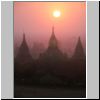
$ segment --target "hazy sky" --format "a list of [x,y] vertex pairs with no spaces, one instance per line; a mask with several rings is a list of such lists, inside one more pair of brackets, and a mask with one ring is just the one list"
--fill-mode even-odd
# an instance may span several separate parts
[[[86,38],[86,3],[84,2],[14,2],[14,36],[15,44],[20,45],[20,44],[22,41],[23,31],[26,35],[26,37],[29,47],[32,47],[35,41],[36,42],[42,43],[46,46],[47,46],[49,38],[50,38],[52,30],[52,26],[54,25],[55,29],[55,34],[63,51],[67,52],[70,54],[72,53],[76,45],[77,40],[80,35],[82,42],[84,48],[85,48]],[[59,10],[61,12],[61,16],[59,18],[55,18],[53,15],[53,13],[55,10]]]

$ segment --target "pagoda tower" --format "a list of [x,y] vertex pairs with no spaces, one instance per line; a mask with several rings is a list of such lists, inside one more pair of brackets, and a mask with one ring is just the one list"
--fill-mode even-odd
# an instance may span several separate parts
[[19,63],[24,63],[31,62],[33,60],[30,54],[30,53],[26,40],[25,34],[23,34],[23,40],[20,47],[19,46],[19,51],[16,57],[16,61],[21,62]]
[[74,53],[72,57],[74,59],[85,59],[85,55],[83,47],[81,41],[80,37],[79,36],[78,40]]
[[49,43],[48,49],[58,49],[58,43],[56,37],[54,33],[54,27],[52,27],[52,34],[50,38]]
[[50,60],[54,60],[59,59],[59,60],[64,59],[65,56],[63,54],[60,50],[58,44],[58,42],[55,35],[54,31],[54,27],[52,27],[52,33],[48,43],[48,47],[46,51],[41,55],[42,57],[49,60],[50,58]]

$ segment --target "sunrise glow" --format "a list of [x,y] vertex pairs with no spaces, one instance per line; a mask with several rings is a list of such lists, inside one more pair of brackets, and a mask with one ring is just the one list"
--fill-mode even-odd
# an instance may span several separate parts
[[52,31],[52,27],[54,24],[55,30],[55,35],[58,40],[59,40],[61,49],[63,52],[67,52],[70,57],[73,54],[77,39],[80,35],[82,42],[83,46],[85,49],[86,31],[86,3],[84,2],[14,2],[14,40],[15,45],[20,46],[20,45],[22,41],[23,31],[26,35],[26,38],[29,48],[32,48],[35,42],[37,43],[41,43],[46,49],[48,46],[48,42],[50,38]]
[[56,17],[60,17],[61,16],[61,12],[57,10],[53,12],[53,16]]

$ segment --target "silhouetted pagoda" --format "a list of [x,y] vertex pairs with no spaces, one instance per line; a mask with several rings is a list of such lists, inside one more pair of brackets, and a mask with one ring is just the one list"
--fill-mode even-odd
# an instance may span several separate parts
[[85,55],[83,47],[81,41],[80,37],[79,36],[78,40],[74,53],[72,57],[72,59],[85,59]]
[[16,57],[16,61],[24,64],[24,63],[31,62],[33,61],[32,57],[31,57],[29,49],[26,41],[25,34],[23,34],[23,40],[21,45],[19,49],[19,51]]
[[65,66],[67,59],[67,58],[60,50],[58,44],[58,42],[54,33],[54,27],[52,27],[52,33],[48,43],[48,47],[45,51],[45,52],[40,55],[39,59],[40,65],[39,69],[40,69],[42,73],[45,73],[45,75],[49,75],[52,76],[52,74],[57,75],[61,69]]
[[63,60],[65,57],[61,51],[60,50],[58,46],[58,42],[54,33],[54,27],[52,27],[52,32],[49,42],[47,50],[40,56],[45,59],[46,61],[46,59],[49,60],[54,60],[52,61],[59,60]]
[[25,82],[25,79],[31,79],[32,76],[35,70],[34,61],[31,56],[30,53],[28,46],[26,41],[25,34],[23,34],[23,38],[20,48],[19,46],[19,51],[15,59],[15,77],[19,78],[20,80],[24,79]]

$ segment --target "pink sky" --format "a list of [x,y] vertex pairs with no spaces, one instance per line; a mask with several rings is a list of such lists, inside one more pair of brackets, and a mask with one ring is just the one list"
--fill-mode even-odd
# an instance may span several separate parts
[[[85,49],[86,37],[86,3],[84,2],[14,2],[14,38],[15,44],[20,45],[21,41],[22,43],[22,39],[23,31],[26,35],[26,37],[28,44],[29,47],[32,47],[35,41],[36,42],[42,43],[46,46],[47,46],[49,38],[50,38],[52,30],[51,31],[53,24],[55,28],[55,34],[63,51],[68,52],[66,53],[72,54],[73,51],[76,45],[77,39],[80,35],[82,42],[83,46]],[[52,14],[54,10],[58,10],[61,11],[61,16],[58,18],[54,18]]]

